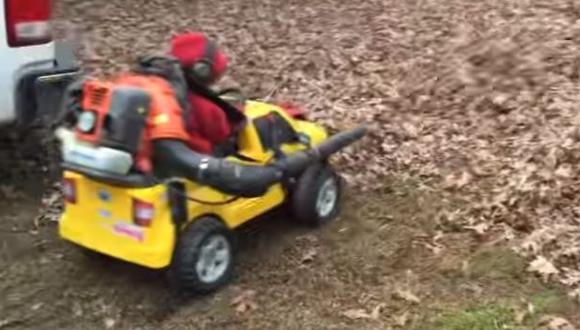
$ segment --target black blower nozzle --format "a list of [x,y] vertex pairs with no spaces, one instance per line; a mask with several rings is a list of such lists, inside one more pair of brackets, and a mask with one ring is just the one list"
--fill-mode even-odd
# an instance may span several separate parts
[[286,175],[291,176],[298,174],[311,164],[325,159],[342,149],[362,138],[367,132],[367,127],[361,126],[350,130],[338,133],[332,136],[325,141],[314,147],[306,150],[297,152],[276,162],[275,166],[283,170]]

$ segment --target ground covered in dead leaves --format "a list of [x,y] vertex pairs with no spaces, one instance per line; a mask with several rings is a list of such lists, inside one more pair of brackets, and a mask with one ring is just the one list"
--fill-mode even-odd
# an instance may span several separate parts
[[[577,109],[580,99],[580,3],[573,0],[468,1],[464,0],[276,1],[272,0],[174,1],[59,1],[60,32],[77,43],[88,74],[105,75],[127,67],[138,55],[164,51],[171,32],[199,29],[215,37],[231,56],[232,68],[224,85],[240,86],[252,98],[298,102],[307,108],[314,118],[337,130],[365,122],[374,129],[366,141],[336,158],[356,193],[349,194],[348,209],[338,223],[320,232],[302,232],[287,223],[249,233],[237,283],[220,294],[176,308],[177,303],[166,297],[156,274],[143,274],[116,264],[96,271],[55,240],[50,224],[31,240],[43,239],[42,258],[30,256],[8,268],[1,276],[20,279],[6,282],[2,290],[17,296],[8,307],[7,325],[22,318],[22,299],[33,300],[37,291],[41,301],[28,307],[30,327],[46,322],[68,328],[80,324],[90,327],[148,328],[153,324],[162,328],[325,328],[524,329],[539,328],[574,329],[580,297],[580,217],[579,198],[580,116]],[[50,294],[65,299],[63,306],[45,301]],[[27,267],[47,267],[45,273],[30,275]],[[27,286],[31,288],[23,297],[17,293]],[[61,282],[70,277],[70,290]],[[54,289],[43,286],[43,277]]]

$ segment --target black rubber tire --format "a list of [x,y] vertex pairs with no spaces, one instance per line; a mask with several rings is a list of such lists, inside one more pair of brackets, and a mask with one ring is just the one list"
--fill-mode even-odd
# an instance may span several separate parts
[[[341,181],[339,177],[329,165],[321,163],[312,166],[305,170],[298,179],[294,188],[291,199],[291,205],[293,217],[305,224],[314,227],[319,227],[328,223],[338,216],[340,209],[340,201],[342,196]],[[317,209],[317,198],[324,183],[330,179],[336,180],[337,195],[335,205],[331,212],[327,215],[320,215]]]
[[[173,289],[179,293],[194,294],[206,294],[214,291],[229,283],[233,275],[235,258],[232,233],[222,222],[215,218],[211,217],[202,217],[194,221],[184,229],[179,238],[175,248],[172,263],[168,271],[170,283]],[[220,235],[224,237],[229,244],[230,254],[229,262],[223,275],[213,282],[209,283],[202,281],[199,276],[196,269],[196,264],[200,255],[200,249],[202,245],[207,239],[214,235]]]

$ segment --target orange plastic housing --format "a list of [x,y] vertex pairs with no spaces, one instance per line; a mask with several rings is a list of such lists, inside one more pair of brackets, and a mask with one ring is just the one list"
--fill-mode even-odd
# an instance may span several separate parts
[[76,132],[77,139],[97,144],[100,140],[103,127],[103,123],[106,115],[109,109],[112,89],[112,83],[94,80],[85,82],[83,89],[83,97],[81,105],[84,111],[90,111],[96,114],[96,122],[94,128],[89,132],[81,132],[77,127]]

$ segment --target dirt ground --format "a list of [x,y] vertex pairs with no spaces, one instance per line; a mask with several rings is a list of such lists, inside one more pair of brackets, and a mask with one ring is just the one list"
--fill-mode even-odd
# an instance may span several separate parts
[[525,272],[525,262],[504,246],[495,244],[484,244],[471,234],[459,233],[448,236],[444,242],[433,238],[433,216],[442,205],[437,196],[421,191],[415,179],[388,181],[389,189],[383,192],[354,195],[351,191],[346,197],[343,215],[334,223],[318,231],[302,228],[280,211],[241,231],[240,257],[237,277],[232,285],[211,296],[186,299],[170,295],[162,272],[150,271],[109,259],[91,257],[58,239],[55,224],[42,225],[38,230],[33,225],[39,205],[39,194],[29,190],[25,195],[4,201],[0,235],[2,246],[0,291],[2,295],[0,329],[300,329],[385,329],[392,328],[415,329],[506,329],[536,329],[552,314],[578,323],[577,305],[566,297],[560,288],[545,284]]
[[[580,259],[570,246],[557,245],[559,236],[532,244],[534,255],[521,253],[521,241],[550,224],[574,228],[561,237],[569,240],[577,231],[577,151],[566,139],[575,140],[573,107],[579,74],[580,5],[573,1],[478,1],[458,0],[374,1],[356,2],[332,0],[308,1],[241,0],[205,1],[130,0],[84,1],[62,0],[58,2],[59,33],[76,42],[87,73],[102,76],[126,67],[139,55],[165,50],[170,33],[199,28],[216,38],[232,58],[232,69],[223,84],[239,86],[251,97],[294,101],[304,105],[314,118],[334,129],[367,122],[374,130],[366,141],[336,159],[350,183],[342,214],[336,223],[315,231],[299,227],[280,210],[240,232],[240,258],[234,283],[216,294],[187,300],[170,295],[162,272],[150,271],[105,258],[93,258],[57,238],[56,223],[44,214],[56,172],[50,164],[54,152],[34,146],[38,138],[6,137],[0,161],[0,329],[452,329],[574,329],[580,326],[579,306],[569,293],[580,281],[572,281]],[[530,271],[530,261],[544,254],[549,260],[535,273]],[[543,161],[551,161],[546,173]]]

